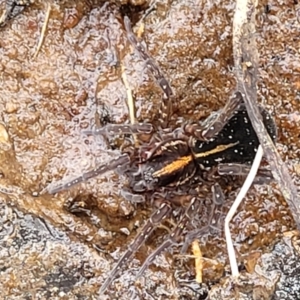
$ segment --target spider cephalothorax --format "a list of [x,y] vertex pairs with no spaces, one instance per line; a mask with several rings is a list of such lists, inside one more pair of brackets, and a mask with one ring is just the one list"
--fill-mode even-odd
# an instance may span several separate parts
[[133,186],[133,190],[139,192],[145,190],[153,190],[158,187],[179,185],[183,184],[193,177],[197,170],[197,165],[191,152],[191,150],[187,142],[181,139],[167,139],[156,146],[148,159],[140,165],[140,171],[142,179]]
[[[222,173],[239,174],[252,163],[259,144],[258,139],[249,118],[240,93],[236,92],[227,102],[224,108],[203,124],[196,122],[188,123],[172,132],[165,135],[160,131],[160,141],[141,146],[136,152],[140,154],[131,156],[124,154],[104,165],[100,166],[67,183],[49,190],[50,193],[55,193],[110,170],[114,170],[124,166],[138,166],[138,170],[127,169],[126,173],[129,177],[133,192],[155,191],[163,188],[183,186],[196,177],[200,177],[211,169],[222,165]],[[202,200],[201,195],[187,195],[186,201],[182,202],[175,198],[171,197],[166,193],[159,202],[159,206],[151,216],[105,281],[101,287],[100,294],[104,292],[117,275],[122,267],[135,253],[151,233],[170,213],[175,205],[185,205],[179,221],[166,241],[151,255],[147,259],[141,269],[140,275],[151,262],[155,256],[181,239],[184,230],[191,219],[196,214]],[[124,22],[129,40],[143,59],[164,92],[163,107],[169,106],[168,102],[173,94],[170,86],[158,67],[142,45],[133,34],[129,19],[125,17]],[[114,132],[123,133],[150,133],[153,129],[151,124],[134,124],[130,125],[108,125],[103,129],[99,129],[96,133]],[[272,139],[276,140],[276,127],[274,121],[265,109],[260,108],[262,119]]]

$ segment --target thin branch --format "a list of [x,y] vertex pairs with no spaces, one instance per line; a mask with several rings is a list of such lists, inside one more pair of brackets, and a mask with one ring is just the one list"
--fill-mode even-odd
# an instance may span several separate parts
[[278,153],[263,123],[262,118],[257,103],[257,83],[258,61],[259,57],[255,37],[255,26],[256,0],[237,0],[233,24],[233,49],[238,89],[241,93],[244,99],[247,111],[253,127],[263,148],[265,156],[270,166],[273,176],[277,182],[282,193],[289,207],[298,228],[300,231],[300,200],[298,196],[298,192],[296,187],[293,183],[292,179],[285,164]]
[[129,110],[130,122],[131,124],[135,124],[136,123],[135,116],[135,108],[133,99],[132,94],[132,92],[128,82],[126,74],[124,65],[122,63],[121,65],[121,74],[124,85],[126,89],[127,97],[128,108]]
[[204,282],[202,281],[203,265],[203,258],[201,250],[199,245],[199,241],[198,240],[194,240],[192,243],[192,250],[193,254],[195,257],[195,264],[196,278],[196,282],[200,284],[200,283]]
[[33,56],[33,58],[34,60],[37,56],[39,52],[41,47],[44,40],[45,35],[47,28],[50,16],[51,10],[51,5],[52,4],[48,3],[45,18],[42,29],[38,45],[37,44],[37,48]]

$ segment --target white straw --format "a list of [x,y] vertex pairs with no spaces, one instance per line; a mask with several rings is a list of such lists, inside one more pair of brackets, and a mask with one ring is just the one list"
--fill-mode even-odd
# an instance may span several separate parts
[[237,210],[240,204],[246,195],[254,180],[257,172],[260,165],[261,160],[263,156],[263,150],[260,144],[257,151],[257,152],[249,173],[241,189],[229,211],[225,219],[225,223],[224,227],[227,247],[228,254],[231,268],[232,276],[237,277],[239,276],[238,266],[237,264],[236,257],[229,227],[229,224]]

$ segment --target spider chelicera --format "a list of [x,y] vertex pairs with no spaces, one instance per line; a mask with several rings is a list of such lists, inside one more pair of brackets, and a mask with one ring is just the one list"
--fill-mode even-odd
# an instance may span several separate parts
[[[111,170],[119,169],[120,167],[137,165],[139,170],[125,172],[131,177],[130,182],[133,192],[157,191],[161,188],[184,186],[197,176],[201,176],[215,167],[219,174],[243,175],[247,173],[256,153],[259,142],[251,123],[239,92],[235,92],[226,104],[224,108],[210,117],[202,125],[198,122],[188,123],[170,133],[160,133],[161,140],[152,142],[136,149],[136,154],[132,156],[125,154],[74,179],[67,183],[48,189],[51,194],[68,189],[74,185]],[[167,192],[159,203],[158,207],[145,224],[104,282],[100,290],[100,294],[104,293],[123,267],[132,257],[153,231],[171,212],[175,206],[182,205],[185,209],[179,221],[166,241],[153,252],[146,260],[140,270],[139,275],[144,271],[157,255],[180,240],[184,230],[195,214],[203,200],[199,195],[188,195],[183,202],[175,197],[169,197]],[[124,22],[129,41],[139,54],[163,91],[163,107],[165,108],[173,95],[172,89],[160,70],[141,43],[136,38],[132,30],[129,18],[125,17]],[[95,131],[95,134],[113,133],[136,134],[153,132],[152,124],[146,124],[118,125],[108,125]],[[274,121],[265,109],[260,107],[262,118],[268,132],[275,142],[276,136],[276,127]],[[219,188],[216,184],[213,191],[215,200],[222,194]]]

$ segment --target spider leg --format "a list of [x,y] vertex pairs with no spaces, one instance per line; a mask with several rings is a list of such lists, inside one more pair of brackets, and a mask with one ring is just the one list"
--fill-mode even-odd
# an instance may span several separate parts
[[130,161],[129,155],[125,154],[124,154],[115,159],[112,160],[107,164],[99,166],[93,169],[92,170],[82,174],[81,176],[75,178],[68,182],[59,184],[55,187],[51,188],[52,187],[48,188],[47,189],[50,194],[53,194],[61,191],[66,190],[73,186],[77,184],[85,181],[91,178],[95,177],[99,175],[116,169],[124,166],[125,165],[129,165]]
[[149,256],[147,258],[142,266],[139,271],[136,277],[140,277],[143,273],[158,255],[171,246],[178,243],[180,240],[182,236],[183,231],[186,227],[186,226],[191,220],[194,215],[198,210],[200,206],[201,200],[200,202],[198,198],[194,197],[191,201],[190,205],[187,207],[177,226],[174,229],[167,240],[162,244]]
[[145,202],[145,197],[143,195],[139,194],[133,193],[127,189],[126,188],[122,188],[120,192],[120,195],[125,199],[131,203],[135,203],[134,204]]
[[[225,164],[220,163],[217,168],[219,168],[217,170],[219,175],[228,175],[241,176],[246,177],[250,171],[251,167],[249,165],[233,163]],[[270,170],[266,168],[260,168],[257,173],[255,180],[252,182],[255,184],[264,184],[268,183],[274,179]]]
[[201,140],[208,140],[214,137],[220,132],[230,119],[238,108],[242,102],[242,96],[239,91],[235,93],[235,94],[231,96],[224,107],[220,111],[208,118],[204,124],[194,123],[190,124],[186,124],[183,129],[186,134],[194,137]]
[[216,183],[212,186],[211,191],[212,189],[212,195],[213,203],[216,205],[222,205],[225,201],[225,197],[221,187],[218,183]]
[[225,201],[225,198],[221,188],[219,184],[217,183],[212,186],[212,194],[213,204],[211,212],[208,220],[207,225],[199,229],[198,228],[192,231],[187,234],[181,250],[181,254],[187,253],[186,252],[188,248],[191,244],[194,239],[198,237],[212,229],[216,228],[215,224],[219,223],[218,217],[215,217],[217,208],[221,206]]
[[[52,194],[59,192],[63,190],[66,190],[75,185],[82,182],[94,177],[112,170],[114,170],[124,166],[130,164],[130,160],[129,155],[125,154],[113,160],[108,164],[102,165],[97,167],[92,170],[82,174],[81,176],[77,177],[70,181],[66,183],[62,183],[52,188],[47,188],[48,192]],[[145,134],[149,134],[153,131],[153,127],[150,123],[140,124],[131,124],[127,125],[111,124],[95,130],[87,130],[82,133],[89,134],[93,134],[98,135],[102,134],[106,135],[127,134],[139,134],[143,133]]]
[[148,123],[136,123],[134,124],[109,124],[103,127],[95,129],[96,130],[87,130],[83,131],[84,134],[103,135],[113,135],[111,136],[118,134],[139,134],[143,133],[144,134],[148,134],[152,133],[153,129],[153,128],[152,124]]
[[140,232],[136,237],[122,257],[120,258],[118,262],[104,282],[99,291],[100,295],[104,293],[105,291],[115,278],[118,274],[122,268],[127,262],[138,250],[155,228],[160,224],[163,219],[165,219],[172,210],[171,206],[164,202],[163,202],[157,210],[153,213]]
[[169,100],[174,94],[168,81],[165,77],[160,69],[155,62],[153,58],[152,59],[145,47],[142,43],[138,41],[132,30],[130,19],[126,15],[124,18],[124,23],[127,34],[128,39],[131,44],[136,50],[140,56],[145,62],[146,66],[150,71],[158,84],[161,88],[164,94],[163,98],[162,107],[162,117],[168,117],[171,113],[171,104],[173,104]]

